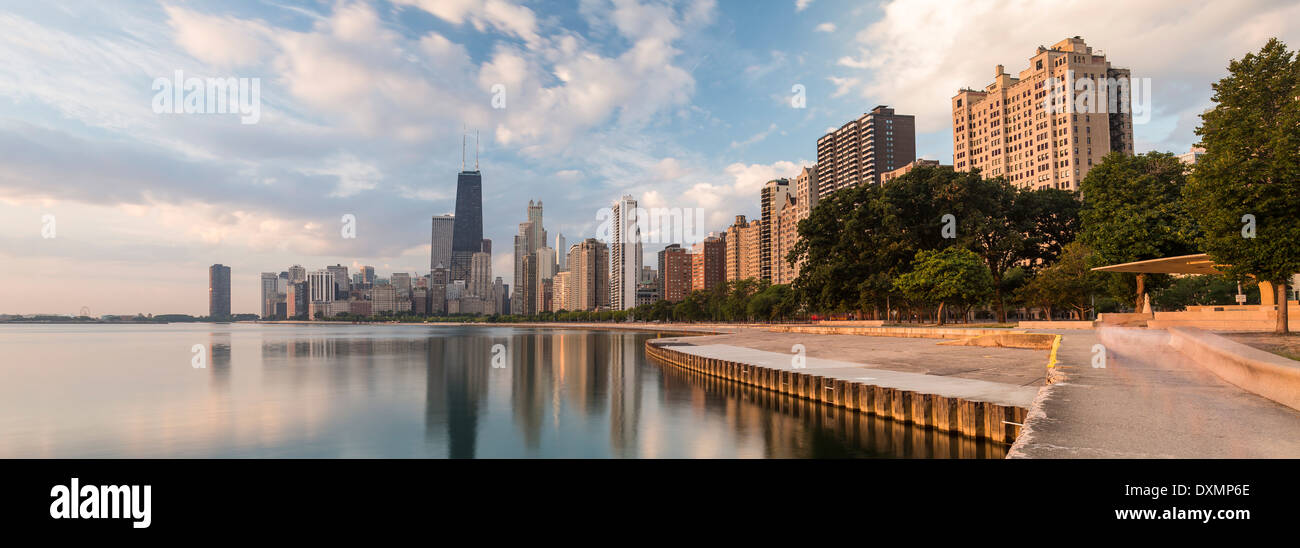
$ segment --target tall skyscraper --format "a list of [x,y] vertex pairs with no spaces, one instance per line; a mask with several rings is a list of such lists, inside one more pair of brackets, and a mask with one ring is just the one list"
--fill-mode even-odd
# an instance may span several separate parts
[[511,297],[512,310],[522,314],[525,309],[522,300],[524,293],[535,294],[529,290],[532,281],[525,275],[524,258],[532,255],[536,249],[532,246],[536,229],[534,221],[526,221],[519,224],[518,232],[514,238],[514,276],[513,280],[514,290]]
[[473,254],[483,249],[482,198],[482,183],[476,160],[475,171],[461,171],[458,175],[456,200],[451,255],[451,271],[452,281],[469,279]]
[[546,246],[548,238],[543,221],[543,205],[541,199],[534,203],[531,199],[527,211],[528,221],[533,223],[534,230],[530,244],[532,251]]
[[409,299],[411,294],[412,284],[411,278],[409,273],[393,273],[391,277],[390,282],[396,293],[397,298]]
[[276,305],[279,300],[279,276],[273,272],[263,272],[260,277],[261,319],[269,319],[276,316]]
[[556,253],[557,267],[557,271],[563,271],[567,270],[567,252],[568,248],[565,237],[562,233],[556,235],[554,249]]
[[818,180],[817,165],[809,167],[804,167],[796,177],[794,193],[796,206],[798,210],[798,219],[802,220],[808,217],[819,201]]
[[671,244],[658,253],[659,287],[659,294],[661,299],[673,302],[681,301],[691,292],[692,288],[693,263],[691,254],[678,244]]
[[288,268],[289,282],[291,283],[302,282],[306,280],[306,269],[300,265],[295,265]]
[[335,275],[328,270],[317,270],[308,273],[307,278],[309,293],[309,301],[312,303],[327,303],[335,300],[336,290],[336,286]]
[[637,201],[630,195],[625,195],[613,205],[611,218],[610,271],[610,307],[614,310],[625,310],[635,307],[637,281],[642,265],[642,246],[640,229],[637,217]]
[[451,215],[432,216],[431,249],[430,270],[440,265],[450,268],[453,240],[455,217]]
[[797,225],[799,220],[800,210],[797,197],[793,193],[786,195],[784,201],[775,217],[776,221],[772,229],[772,255],[771,280],[773,284],[791,284],[798,275],[798,270],[787,261],[788,254],[792,251],[798,238]]
[[219,264],[213,264],[209,270],[209,316],[213,318],[227,318],[231,316],[231,272],[230,267]]
[[[985,177],[1003,177],[1019,187],[1077,190],[1089,170],[1110,152],[1133,154],[1133,134],[1131,108],[1111,113],[1109,108],[1093,112],[1074,112],[1075,79],[1128,79],[1129,70],[1111,67],[1105,55],[1094,51],[1079,36],[1060,41],[1049,49],[1041,46],[1029,60],[1029,67],[1013,77],[1005,72],[1003,65],[995,66],[994,81],[982,90],[962,89],[952,98],[954,169],[961,171],[980,170]],[[1058,113],[1049,103],[1055,98],[1048,95],[1056,95],[1062,99],[1064,110]],[[1103,95],[1099,89],[1097,106],[1109,106],[1109,94]]]
[[772,280],[773,242],[773,228],[780,211],[792,189],[788,179],[778,179],[766,183],[761,189],[761,204],[762,224],[760,228],[759,257],[759,278],[763,280]]
[[491,254],[484,252],[478,252],[472,255],[471,274],[468,285],[468,289],[470,296],[481,298],[492,298],[492,285]]
[[363,266],[361,270],[363,275],[363,282],[366,288],[373,287],[376,279],[374,266]]
[[821,198],[839,189],[856,187],[860,184],[879,184],[883,174],[915,160],[915,116],[895,114],[893,109],[882,105],[818,139],[817,152],[818,193]]

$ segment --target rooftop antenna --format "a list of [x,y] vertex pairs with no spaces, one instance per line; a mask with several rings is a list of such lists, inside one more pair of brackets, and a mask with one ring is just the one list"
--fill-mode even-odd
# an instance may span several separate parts
[[475,172],[479,171],[479,162],[478,158],[479,154],[479,133],[476,128],[476,145],[475,168]]
[[466,136],[463,127],[462,138],[462,161],[461,168],[462,166],[461,172],[465,171],[465,156],[466,140]]

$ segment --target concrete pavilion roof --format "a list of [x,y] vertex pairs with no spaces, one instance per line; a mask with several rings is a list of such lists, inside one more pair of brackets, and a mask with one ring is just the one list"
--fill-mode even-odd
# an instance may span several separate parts
[[1187,274],[1221,274],[1224,272],[1218,268],[1226,265],[1216,265],[1212,259],[1206,253],[1146,260],[1093,268],[1094,271],[1138,273]]

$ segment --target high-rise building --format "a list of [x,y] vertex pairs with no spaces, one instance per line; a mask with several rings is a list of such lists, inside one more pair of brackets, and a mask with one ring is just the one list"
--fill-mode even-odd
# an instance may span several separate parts
[[493,300],[495,305],[494,307],[497,313],[501,314],[505,314],[509,313],[507,294],[508,294],[508,286],[503,283],[503,279],[499,276],[494,279],[492,290]]
[[610,271],[610,307],[614,310],[625,310],[635,306],[637,280],[642,266],[642,246],[640,229],[637,214],[637,201],[630,195],[625,195],[613,205],[611,218]]
[[517,308],[516,313],[524,315],[533,315],[538,313],[537,254],[528,254],[523,257],[521,263],[521,273],[524,283],[518,285],[516,292],[517,296],[518,307],[511,306],[513,311]]
[[371,312],[376,315],[384,313],[393,313],[398,311],[396,305],[398,298],[394,285],[378,285],[372,289]]
[[773,228],[781,207],[792,190],[788,179],[777,179],[766,183],[761,190],[761,205],[762,223],[760,227],[759,256],[759,280],[771,280],[773,256],[772,252],[773,236]]
[[547,233],[544,227],[543,218],[543,205],[541,200],[534,202],[530,200],[527,211],[527,215],[528,221],[533,223],[534,229],[530,243],[530,249],[535,250],[546,246],[547,242]]
[[1177,155],[1178,160],[1187,165],[1194,165],[1198,163],[1201,157],[1205,155],[1206,151],[1205,148],[1193,146],[1189,150],[1188,152]]
[[1060,41],[1050,48],[1040,46],[1029,60],[1029,66],[1014,78],[1005,72],[1003,65],[995,66],[994,81],[982,90],[962,89],[952,99],[954,169],[961,171],[979,170],[985,177],[1002,177],[1018,187],[1076,190],[1088,171],[1110,152],[1134,153],[1131,109],[1108,109],[1111,93],[1098,90],[1095,112],[1077,112],[1074,103],[1076,79],[1106,82],[1128,78],[1129,70],[1112,67],[1104,54],[1094,51],[1079,36]]
[[726,247],[725,236],[710,234],[704,240],[693,245],[692,256],[692,278],[691,286],[692,290],[709,290],[726,281]]
[[693,260],[690,253],[678,244],[670,244],[658,253],[659,287],[659,294],[661,299],[673,302],[682,301],[692,291]]
[[881,105],[819,138],[817,142],[817,172],[818,196],[823,198],[836,190],[855,187],[861,184],[879,184],[881,175],[915,159],[915,116],[895,114],[894,109]]
[[453,245],[455,216],[451,215],[438,215],[432,217],[431,246],[430,270],[440,265],[449,267],[451,263],[452,245]]
[[807,219],[816,206],[819,200],[818,179],[819,181],[817,164],[810,167],[804,167],[796,177],[794,193],[796,204],[799,211],[798,220]]
[[571,273],[566,271],[556,272],[556,274],[552,279],[553,300],[552,305],[552,310],[558,311],[563,310],[572,310],[571,295],[568,287],[568,283]]
[[514,276],[513,281],[515,288],[512,298],[512,309],[521,314],[525,304],[521,301],[524,293],[533,294],[529,289],[531,282],[525,275],[524,266],[524,257],[532,255],[536,248],[532,247],[537,229],[536,223],[532,221],[526,221],[519,224],[518,232],[514,238]]
[[390,279],[390,283],[395,290],[397,299],[409,299],[411,294],[412,285],[411,278],[409,273],[393,273]]
[[776,222],[773,227],[772,276],[771,280],[773,284],[791,284],[798,275],[798,268],[787,261],[788,255],[798,240],[797,226],[799,221],[800,210],[797,199],[793,194],[787,194],[776,218]]
[[726,246],[726,281],[733,281],[748,279],[757,280],[760,276],[760,246],[762,222],[758,219],[747,221],[745,215],[737,215],[733,224],[727,230],[725,238]]
[[451,262],[450,268],[452,280],[469,280],[473,253],[483,251],[482,196],[482,182],[476,159],[474,171],[461,171],[457,177],[457,190],[452,239]]
[[260,291],[261,303],[261,319],[269,319],[276,316],[276,305],[279,301],[279,276],[273,272],[263,272],[260,277],[261,281]]
[[350,290],[350,279],[348,275],[348,268],[340,263],[332,266],[327,266],[327,270],[334,276],[335,285],[336,299],[343,298],[346,293]]
[[571,247],[568,258],[570,276],[568,284],[572,286],[569,298],[574,310],[595,310],[608,308],[610,295],[609,287],[610,259],[609,247],[605,243],[593,238],[589,238]]
[[492,296],[492,283],[491,254],[484,252],[477,252],[473,254],[471,264],[471,274],[468,285],[468,291],[471,296],[482,298],[488,298]]
[[286,295],[286,308],[285,319],[296,319],[307,318],[309,306],[309,288],[304,274],[304,280],[290,283]]
[[567,248],[565,236],[561,233],[555,237],[555,244],[553,248],[556,253],[557,271],[563,271],[567,270]]
[[309,289],[309,300],[313,303],[325,303],[334,301],[336,294],[336,286],[335,277],[333,273],[327,270],[317,270],[308,273],[307,278]]
[[448,267],[435,267],[431,272],[429,280],[429,303],[428,308],[430,314],[441,315],[447,313],[447,288],[450,275]]
[[231,272],[230,267],[219,264],[213,264],[209,269],[209,316],[213,318],[227,318],[231,316]]
[[288,269],[288,274],[289,282],[293,283],[298,282],[302,282],[306,280],[306,269],[300,265],[295,264]]
[[373,286],[376,279],[374,266],[362,266],[363,281],[365,288],[369,288]]

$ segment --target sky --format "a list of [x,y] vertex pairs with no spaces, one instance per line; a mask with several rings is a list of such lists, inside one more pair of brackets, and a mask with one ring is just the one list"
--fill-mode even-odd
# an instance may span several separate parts
[[[709,231],[724,231],[736,214],[758,215],[760,185],[816,162],[815,139],[880,104],[917,117],[917,156],[952,163],[949,99],[959,88],[987,86],[998,63],[1015,75],[1037,48],[1077,35],[1152,86],[1152,118],[1135,126],[1136,150],[1184,152],[1195,142],[1194,130],[1228,64],[1276,37],[1300,47],[1300,2],[1242,0],[1233,2],[1006,0],[893,0],[881,2],[814,0],[511,0],[18,2],[0,0],[0,313],[118,314],[207,313],[207,267],[216,262],[232,267],[232,311],[258,313],[259,274],[301,264],[311,270],[335,264],[375,266],[379,274],[428,272],[430,216],[454,212],[455,181],[465,141],[473,164],[475,135],[483,181],[484,235],[494,241],[493,274],[511,284],[513,237],[531,199],[544,201],[546,230],[571,242],[597,235],[601,210],[628,193],[644,207],[701,208]],[[224,112],[174,112],[159,99],[178,70],[187,78],[257,81],[257,119]],[[644,263],[651,266],[662,242],[644,248]],[[344,238],[344,217],[351,215],[356,237]],[[796,109],[795,86],[802,86],[804,102]]]

